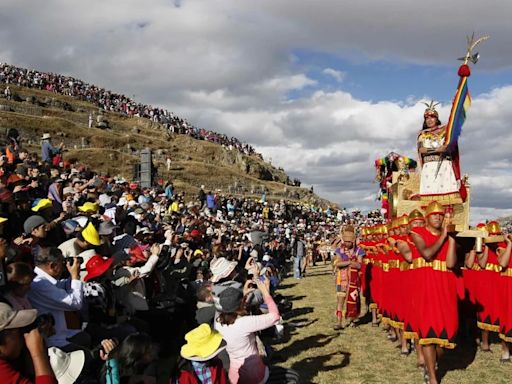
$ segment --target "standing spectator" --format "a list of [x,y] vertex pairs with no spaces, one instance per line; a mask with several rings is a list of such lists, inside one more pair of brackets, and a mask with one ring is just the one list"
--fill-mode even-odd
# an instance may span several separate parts
[[89,130],[91,127],[92,129],[93,119],[92,113],[89,113],[88,120],[88,126]]
[[302,278],[302,270],[301,265],[303,261],[305,254],[306,246],[305,246],[303,234],[297,234],[294,243],[292,243],[292,254],[294,258],[294,276],[297,280]]
[[206,194],[204,190],[205,186],[203,185],[201,185],[201,187],[198,193],[198,199],[200,202],[201,203],[200,208],[201,209],[203,208],[206,201]]
[[5,98],[8,100],[11,100],[12,98],[12,94],[11,90],[9,86],[7,86],[4,91]]
[[264,303],[268,306],[268,313],[254,316],[248,316],[244,304],[244,293],[240,290],[230,287],[221,292],[218,297],[218,302],[221,312],[216,322],[215,326],[223,337],[227,345],[226,349],[230,358],[229,379],[232,383],[254,384],[259,383],[298,383],[298,374],[294,371],[276,367],[266,367],[258,351],[256,340],[256,332],[266,329],[277,324],[281,318],[277,307],[269,292],[269,280],[262,281],[257,278],[256,283],[263,296]]
[[[48,346],[56,346],[68,352],[74,350],[81,349],[77,346],[88,346],[88,335],[80,331],[80,323],[76,311],[82,310],[83,298],[83,284],[79,277],[80,262],[78,258],[74,258],[71,265],[66,263],[61,251],[57,248],[41,248],[34,257],[35,267],[34,271],[36,275],[31,285],[31,289],[28,296],[30,301],[39,314],[51,313],[55,320],[55,328],[56,334],[48,338]],[[70,278],[60,280],[65,267],[70,274]]]

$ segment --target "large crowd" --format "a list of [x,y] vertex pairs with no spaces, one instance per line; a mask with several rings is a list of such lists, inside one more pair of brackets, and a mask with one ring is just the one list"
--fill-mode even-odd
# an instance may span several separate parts
[[233,137],[203,128],[196,127],[188,121],[167,110],[138,102],[125,95],[119,94],[85,82],[74,77],[17,67],[6,63],[0,63],[0,82],[7,84],[3,94],[6,98],[12,97],[12,91],[8,88],[9,84],[25,87],[38,89],[72,97],[92,103],[103,110],[123,114],[129,116],[142,117],[164,125],[169,133],[186,134],[196,139],[210,141],[224,146],[230,149],[235,149],[248,155],[256,154],[254,147]]
[[300,381],[297,372],[273,365],[271,340],[283,334],[282,316],[293,306],[278,291],[280,282],[287,274],[288,261],[295,259],[295,276],[302,279],[308,266],[321,256],[325,263],[330,256],[326,249],[342,224],[371,224],[381,220],[375,212],[368,218],[360,213],[277,201],[254,200],[213,193],[201,187],[197,197],[188,202],[169,182],[166,187],[140,188],[138,184],[98,174],[84,165],[72,163],[62,158],[61,147],[52,145],[50,134],[42,135],[40,155],[24,150],[18,130],[10,129],[0,159],[0,290],[0,375],[3,383],[96,383],[151,383],[157,380],[185,383],[294,383]]

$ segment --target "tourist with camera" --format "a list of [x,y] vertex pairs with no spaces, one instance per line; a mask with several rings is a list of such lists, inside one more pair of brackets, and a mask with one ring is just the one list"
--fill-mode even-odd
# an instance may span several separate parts
[[[85,333],[81,331],[80,317],[78,311],[82,310],[83,300],[83,283],[80,279],[80,261],[74,257],[72,264],[67,263],[59,248],[51,247],[49,248],[40,248],[34,257],[35,269],[35,276],[28,295],[30,302],[40,315],[48,313],[54,316],[55,322],[55,335],[48,337],[48,346],[56,346],[68,352],[90,346],[90,337]],[[66,279],[61,279],[66,269],[69,273],[70,277]]]

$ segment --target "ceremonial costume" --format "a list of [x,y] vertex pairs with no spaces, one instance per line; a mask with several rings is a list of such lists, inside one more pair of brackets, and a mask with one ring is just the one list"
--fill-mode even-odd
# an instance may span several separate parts
[[[419,338],[419,343],[423,345],[436,344],[450,349],[455,347],[454,339],[458,329],[458,299],[455,275],[446,267],[446,259],[449,248],[449,242],[448,238],[434,256],[432,261],[427,262],[423,257],[413,260],[413,267],[416,271],[417,283],[416,298],[418,318],[417,330]],[[431,247],[439,237],[426,228],[413,228],[412,232],[420,236],[427,247]],[[427,214],[443,213],[442,206],[435,201],[427,206]]]
[[477,272],[476,288],[477,314],[477,325],[479,329],[495,332],[499,332],[499,317],[502,304],[500,301],[500,295],[496,292],[496,288],[499,287],[501,270],[496,253],[490,248],[486,246],[488,255],[487,262],[485,268]]
[[[402,263],[402,277],[403,281],[402,285],[403,289],[403,306],[402,306],[404,337],[408,339],[418,339],[418,307],[416,298],[418,290],[417,286],[422,272],[418,273],[419,269],[415,269],[414,266],[418,266],[422,263],[416,260],[422,259],[422,258],[418,250],[412,241],[410,235],[402,236],[402,240],[406,243],[411,252],[411,264],[404,260]],[[409,225],[413,226],[415,221],[424,222],[423,215],[417,210],[413,210],[409,215]]]
[[438,118],[438,114],[432,102],[425,111],[424,115],[425,121],[429,118],[433,118],[437,119],[437,125],[430,127],[425,126],[418,134],[417,140],[418,152],[418,157],[421,168],[420,189],[419,193],[421,200],[433,200],[451,203],[460,202],[466,198],[466,190],[460,179],[459,157],[457,144],[452,145],[446,152],[439,152],[440,147],[446,144],[447,134],[446,126],[441,126]]

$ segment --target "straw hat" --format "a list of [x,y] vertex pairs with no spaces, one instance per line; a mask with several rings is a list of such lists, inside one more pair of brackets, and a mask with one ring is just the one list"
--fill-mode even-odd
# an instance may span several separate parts
[[214,283],[230,275],[237,265],[237,262],[233,261],[228,261],[225,257],[220,257],[213,261],[210,266],[211,271],[213,275],[211,279]]
[[41,140],[43,140],[50,139],[51,137],[50,133],[44,133],[42,137],[41,136]]
[[206,361],[211,359],[223,350],[224,350],[226,346],[220,334],[216,331],[211,329],[211,328],[206,322],[198,327],[189,332],[185,336],[186,344],[181,347],[181,356],[187,360],[198,361]]

